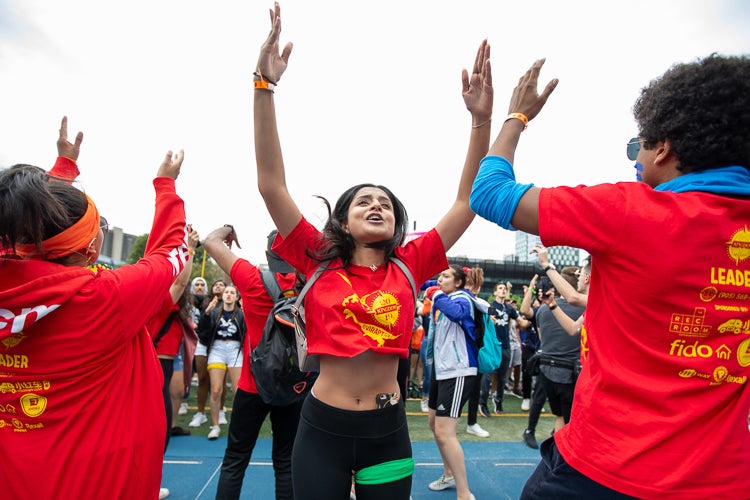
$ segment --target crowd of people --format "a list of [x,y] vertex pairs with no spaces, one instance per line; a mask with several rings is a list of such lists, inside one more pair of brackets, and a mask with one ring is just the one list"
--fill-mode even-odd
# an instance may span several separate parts
[[[521,440],[541,452],[540,462],[524,486],[522,498],[748,498],[743,473],[750,469],[750,318],[748,314],[750,191],[750,57],[714,55],[674,66],[644,87],[633,108],[639,134],[627,144],[627,158],[636,162],[637,182],[571,187],[540,188],[515,182],[515,152],[524,130],[538,116],[557,85],[555,78],[538,91],[544,60],[535,61],[514,88],[496,139],[491,143],[493,92],[489,41],[481,41],[471,68],[461,73],[461,94],[469,115],[467,153],[452,196],[435,227],[409,242],[407,209],[387,186],[369,183],[353,185],[328,207],[329,217],[320,230],[305,218],[289,192],[275,111],[275,91],[290,62],[292,43],[281,44],[281,9],[277,2],[270,11],[271,28],[257,58],[253,87],[254,140],[258,187],[275,228],[265,239],[268,267],[283,290],[298,291],[314,273],[318,279],[304,300],[308,357],[318,374],[309,395],[290,405],[267,404],[259,394],[249,362],[274,303],[264,286],[260,266],[234,254],[239,238],[231,223],[212,230],[204,238],[186,221],[184,204],[176,189],[184,152],[165,154],[153,181],[156,209],[144,256],[135,264],[107,270],[96,265],[108,223],[76,182],[83,133],[68,141],[67,118],[62,119],[57,142],[58,159],[50,171],[22,163],[0,170],[0,382],[0,463],[4,496],[25,498],[32,483],[39,498],[101,497],[103,484],[115,498],[166,498],[170,493],[161,483],[162,459],[172,437],[192,432],[177,425],[176,414],[187,414],[186,395],[196,377],[197,410],[187,427],[207,426],[207,439],[217,439],[228,423],[227,442],[215,498],[237,499],[264,418],[271,417],[276,499],[408,499],[413,488],[455,489],[457,500],[473,499],[457,425],[468,402],[467,434],[489,438],[476,417],[503,414],[505,394],[518,397],[529,419]],[[495,283],[490,296],[482,297],[483,271],[448,264],[447,254],[478,214],[504,228],[538,235],[543,243],[533,248],[541,269],[516,297],[508,280]],[[444,466],[440,478],[422,486],[412,484],[414,462],[406,417],[407,379],[414,381]],[[495,371],[479,373],[476,311],[490,314],[503,357]],[[211,284],[191,275],[193,258],[200,243],[228,278]],[[557,269],[546,248],[558,245],[583,249],[588,257],[579,265]],[[551,434],[539,445],[535,430],[546,403],[556,419]],[[227,390],[233,397],[233,412],[226,420]],[[119,412],[99,411],[116,400]]]

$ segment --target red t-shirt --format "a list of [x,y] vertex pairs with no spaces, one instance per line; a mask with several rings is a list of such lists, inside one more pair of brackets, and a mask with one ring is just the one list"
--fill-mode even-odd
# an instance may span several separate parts
[[750,250],[750,201],[697,192],[657,192],[643,183],[623,183],[588,187],[541,189],[539,204],[539,231],[546,246],[563,245],[585,249],[592,255],[592,275],[586,313],[587,355],[576,389],[570,424],[554,435],[561,454],[570,465],[593,480],[630,496],[661,499],[748,498],[747,474],[750,470],[750,434],[746,425],[750,408]]
[[[251,264],[246,260],[241,258],[236,260],[230,271],[231,280],[238,289],[242,299],[243,309],[247,329],[243,346],[243,352],[245,356],[239,381],[238,388],[251,393],[258,393],[251,369],[251,362],[249,358],[251,350],[257,346],[263,333],[267,318],[274,304],[264,287],[259,269]],[[282,274],[277,273],[276,278],[282,291],[293,290],[295,282],[295,273]]]
[[[168,329],[160,339],[156,345],[156,351],[158,355],[178,356],[183,336],[183,332],[179,318],[175,315]],[[178,314],[179,310],[178,304],[172,302],[172,297],[169,290],[162,301],[160,310],[145,324],[153,340],[155,340],[170,314],[174,311]]]
[[162,387],[162,371],[144,324],[155,314],[165,294],[187,260],[184,202],[177,196],[172,178],[155,178],[156,211],[144,258],[135,264],[94,273],[88,269],[35,260],[0,259],[0,441],[0,495],[4,498],[89,498],[112,497],[134,499],[157,498],[161,479],[166,423]]
[[[375,271],[365,266],[350,265],[342,269],[340,259],[330,264],[331,269],[323,272],[305,297],[305,312],[308,353],[347,357],[352,357],[369,350],[385,354],[397,354],[401,357],[408,357],[415,307],[412,289],[402,271],[393,263],[378,267]],[[417,286],[449,266],[439,234],[433,230],[395,250],[395,256],[402,260],[411,272]],[[308,278],[320,264],[306,255],[307,250],[316,248],[321,244],[320,233],[307,221],[303,219],[283,241],[278,234],[272,249]]]

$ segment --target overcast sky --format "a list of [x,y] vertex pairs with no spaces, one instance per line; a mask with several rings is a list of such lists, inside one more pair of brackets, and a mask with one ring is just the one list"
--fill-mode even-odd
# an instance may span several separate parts
[[[515,82],[537,57],[548,58],[540,78],[543,84],[556,76],[561,81],[544,109],[523,134],[515,165],[517,180],[544,187],[634,180],[633,164],[625,158],[625,143],[637,133],[631,110],[641,88],[676,62],[688,62],[712,53],[750,54],[750,2],[739,0],[534,1],[468,0],[445,2],[421,0],[372,2],[290,0],[282,1],[282,41],[296,44],[275,96],[289,188],[304,214],[320,228],[327,213],[314,195],[323,195],[333,203],[347,187],[364,181],[388,185],[404,203],[417,230],[427,230],[437,222],[452,202],[468,142],[471,118],[461,99],[461,69],[471,67],[479,42],[486,37],[491,44],[495,100],[493,141]],[[79,162],[82,185],[112,224],[133,235],[148,232],[153,214],[152,179],[166,150],[186,150],[178,191],[185,200],[188,219],[203,235],[227,222],[235,225],[244,248],[238,253],[254,262],[264,261],[265,237],[272,225],[256,186],[252,125],[252,76],[260,46],[269,31],[268,1],[133,0],[117,3],[99,0],[0,0],[0,168],[23,162],[50,168],[56,156],[55,142],[61,116],[68,115],[71,138],[80,129],[85,135]],[[448,255],[498,259],[513,251],[513,234],[478,218]]]

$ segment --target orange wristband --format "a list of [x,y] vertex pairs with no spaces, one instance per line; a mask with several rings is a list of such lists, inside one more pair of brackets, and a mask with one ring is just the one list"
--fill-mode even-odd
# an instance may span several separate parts
[[511,119],[518,119],[523,122],[524,126],[524,131],[527,127],[529,121],[527,116],[521,113],[511,113],[507,116],[505,121],[507,121]]
[[273,93],[276,85],[265,80],[261,79],[262,80],[255,80],[254,83],[254,89],[259,90],[259,89],[268,90],[272,92]]

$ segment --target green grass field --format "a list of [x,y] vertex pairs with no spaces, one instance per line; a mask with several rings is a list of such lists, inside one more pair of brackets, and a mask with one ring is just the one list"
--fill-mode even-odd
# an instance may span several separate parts
[[[487,439],[478,437],[466,433],[467,410],[465,404],[463,414],[458,426],[459,439],[463,441],[522,441],[521,436],[526,427],[529,413],[521,411],[521,399],[506,394],[503,404],[505,413],[501,415],[494,415],[488,418],[478,416],[478,424],[491,434]],[[422,413],[420,409],[420,400],[410,398],[407,402],[407,413],[410,434],[412,441],[432,441],[433,437],[428,425],[426,413]],[[195,387],[192,387],[188,403],[189,411],[187,415],[179,415],[177,421],[179,426],[191,431],[193,436],[207,435],[209,430],[209,423],[197,428],[188,428],[188,423],[197,409],[195,395]],[[541,414],[536,433],[536,437],[539,442],[548,436],[554,425],[549,408],[545,406],[546,412]],[[261,438],[271,437],[270,421],[266,419],[260,434]],[[231,406],[232,398],[229,391],[227,395],[227,419],[231,419]],[[222,426],[221,436],[226,436],[228,426]]]

